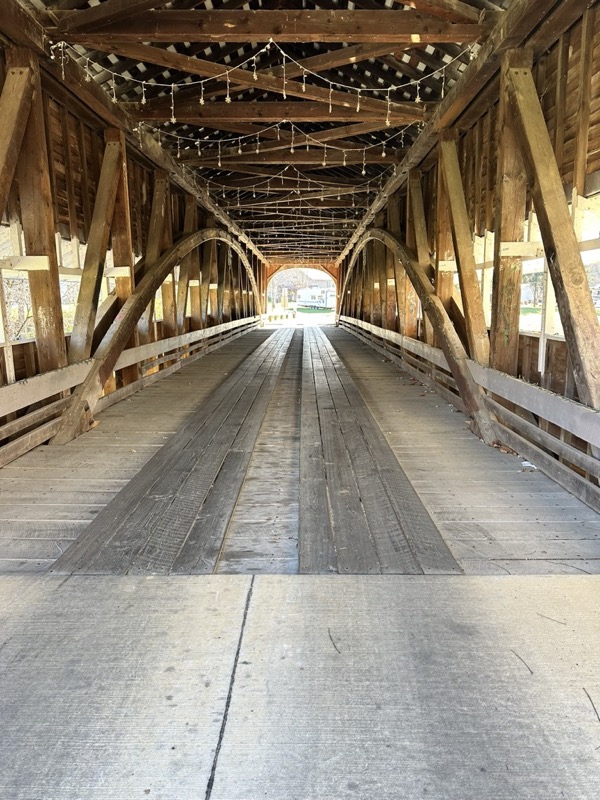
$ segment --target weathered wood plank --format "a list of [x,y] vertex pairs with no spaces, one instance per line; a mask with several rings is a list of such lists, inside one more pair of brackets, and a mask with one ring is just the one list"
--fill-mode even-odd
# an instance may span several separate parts
[[299,519],[299,573],[324,573],[337,571],[337,563],[327,495],[326,472],[318,414],[309,332],[305,330],[303,344],[300,443],[300,476]]

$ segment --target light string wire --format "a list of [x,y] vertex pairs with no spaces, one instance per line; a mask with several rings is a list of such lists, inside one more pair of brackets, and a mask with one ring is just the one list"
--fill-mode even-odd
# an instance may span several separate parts
[[[474,56],[474,45],[470,45],[440,67],[419,78],[413,79],[407,78],[400,84],[392,84],[388,87],[368,88],[363,86],[357,87],[338,81],[332,81],[311,70],[285,52],[279,44],[271,40],[260,50],[235,67],[225,68],[219,74],[205,78],[196,80],[187,78],[180,81],[163,83],[154,79],[146,80],[132,77],[124,78],[128,82],[140,85],[143,97],[145,93],[143,85],[162,88],[172,93],[177,89],[200,86],[202,90],[200,102],[203,106],[204,85],[213,81],[226,80],[226,102],[231,102],[229,82],[235,83],[235,77],[230,77],[233,72],[249,67],[246,71],[251,72],[253,79],[257,81],[256,59],[274,47],[281,53],[283,64],[283,98],[286,99],[290,80],[286,74],[286,65],[294,65],[301,70],[302,81],[301,88],[305,92],[307,74],[326,84],[332,93],[334,87],[356,93],[357,97],[356,111],[360,111],[361,95],[366,93],[387,96],[388,104],[392,105],[391,94],[395,92],[404,91],[409,87],[415,87],[417,91],[416,101],[421,103],[420,89],[422,82],[430,78],[443,78],[445,91],[447,69],[466,56],[471,60]],[[123,78],[123,74],[94,62],[82,49],[63,41],[50,44],[51,60],[56,60],[56,51],[58,50],[63,79],[67,54],[71,52],[78,63],[84,61],[84,70],[89,76],[92,66],[96,72],[109,75],[114,82],[116,77]]]
[[[279,134],[282,126],[289,125],[291,129],[290,150],[293,154],[296,145],[295,136],[303,137],[303,143],[348,154],[353,153],[362,153],[363,151],[386,146],[396,138],[400,138],[403,147],[405,133],[419,123],[410,123],[386,137],[375,142],[354,147],[346,146],[332,145],[317,139],[317,133],[306,133],[296,124],[288,120],[284,120],[252,133],[238,136],[216,139],[182,135],[174,132],[151,126],[146,123],[139,123],[147,132],[156,136],[160,135],[166,138],[188,143],[187,150],[199,149],[201,144],[213,144],[220,146],[231,144],[231,153],[222,152],[223,156],[236,154],[240,155],[244,152],[241,148],[243,142],[249,140],[256,141],[255,152],[260,152],[260,137],[271,131],[276,130]],[[217,156],[216,152],[208,150],[197,153],[199,157],[208,160]],[[279,135],[277,141],[281,141]],[[279,147],[283,150],[284,146]]]

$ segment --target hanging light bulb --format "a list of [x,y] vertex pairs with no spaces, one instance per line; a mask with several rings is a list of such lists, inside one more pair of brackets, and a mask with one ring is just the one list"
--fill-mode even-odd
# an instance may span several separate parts
[[359,112],[360,110],[361,95],[361,91],[359,88],[357,91],[357,97],[356,112]]
[[362,171],[361,173],[364,177],[366,174],[366,149],[364,149],[363,152],[363,162]]
[[202,82],[201,85],[201,93],[199,102],[200,106],[203,106],[205,104],[204,95],[204,82]]
[[171,85],[171,118],[170,120],[172,124],[176,124],[175,109],[175,103],[174,99],[175,85],[173,82]]

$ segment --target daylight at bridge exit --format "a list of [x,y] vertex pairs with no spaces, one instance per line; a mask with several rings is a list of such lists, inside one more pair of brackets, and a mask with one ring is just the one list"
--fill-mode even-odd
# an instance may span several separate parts
[[589,0],[0,0],[0,800],[597,800],[600,796],[600,3]]

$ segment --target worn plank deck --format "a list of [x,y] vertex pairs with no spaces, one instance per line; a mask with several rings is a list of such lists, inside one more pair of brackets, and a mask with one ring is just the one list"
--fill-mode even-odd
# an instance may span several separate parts
[[253,332],[99,415],[100,426],[63,448],[41,447],[0,471],[0,572],[56,569],[65,573],[116,573],[299,572],[528,574],[600,572],[600,516],[539,473],[523,467],[520,459],[483,446],[467,429],[464,416],[345,331],[308,327],[304,330],[284,329]]
[[463,570],[472,574],[567,574],[600,573],[600,515],[575,498],[540,472],[523,466],[523,459],[486,446],[468,431],[465,416],[372,349],[344,331],[330,327],[324,330],[346,367],[411,483]]

